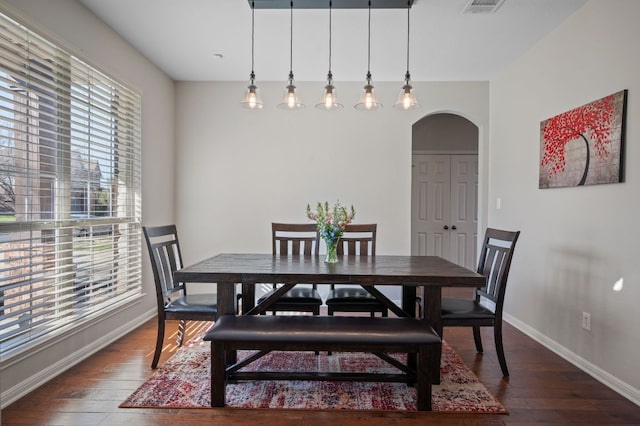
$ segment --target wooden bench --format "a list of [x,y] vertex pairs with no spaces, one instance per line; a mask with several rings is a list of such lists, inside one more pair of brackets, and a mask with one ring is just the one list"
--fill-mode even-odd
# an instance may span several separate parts
[[[305,380],[403,382],[415,385],[417,397],[416,405],[418,410],[431,410],[431,376],[429,361],[441,344],[441,339],[424,321],[412,318],[387,318],[324,316],[261,316],[247,315],[243,316],[223,315],[217,321],[203,339],[211,342],[211,407],[221,407],[225,406],[225,387],[229,380]],[[371,352],[400,369],[402,373],[396,374],[318,372],[244,372],[239,370],[267,352],[272,350],[287,351],[324,351]],[[412,368],[385,354],[390,352],[413,353],[417,358],[416,367]],[[232,357],[233,364],[228,365],[225,354],[234,354],[236,350],[255,350],[262,351],[238,362]]]

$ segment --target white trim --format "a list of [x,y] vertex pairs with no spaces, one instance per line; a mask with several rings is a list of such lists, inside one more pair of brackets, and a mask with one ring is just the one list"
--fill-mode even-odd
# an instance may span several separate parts
[[576,354],[570,350],[531,327],[527,324],[508,314],[504,313],[503,319],[514,327],[583,371],[632,402],[640,406],[640,390],[633,387],[627,383],[614,376]]
[[157,309],[153,308],[129,322],[94,340],[79,350],[38,371],[33,375],[3,392],[0,396],[0,410],[6,407],[62,373],[135,329],[152,318],[157,314]]

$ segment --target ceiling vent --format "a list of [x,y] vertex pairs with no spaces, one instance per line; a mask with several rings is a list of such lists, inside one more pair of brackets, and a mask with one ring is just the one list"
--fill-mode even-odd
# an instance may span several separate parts
[[495,13],[497,9],[501,6],[504,0],[470,0],[463,10],[462,13],[466,14],[470,13],[475,14],[490,14]]

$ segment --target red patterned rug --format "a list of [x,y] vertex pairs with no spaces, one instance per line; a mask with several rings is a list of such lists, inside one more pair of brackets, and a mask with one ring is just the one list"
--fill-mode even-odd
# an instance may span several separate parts
[[[401,383],[333,382],[309,381],[249,381],[226,385],[226,403],[228,407],[243,408],[351,409],[368,410],[415,410],[415,389]],[[210,408],[210,343],[195,339],[181,348],[141,386],[121,404],[120,408]],[[506,409],[493,397],[472,371],[467,368],[454,350],[444,343],[441,370],[441,384],[433,387],[432,405],[435,412],[507,413]],[[327,371],[343,372],[356,371],[397,373],[398,370],[371,354],[357,353],[334,353],[329,357],[325,352],[317,356],[312,352],[272,352],[247,366],[244,370]],[[239,359],[246,356],[251,352],[239,351]],[[400,360],[405,355],[396,355]]]

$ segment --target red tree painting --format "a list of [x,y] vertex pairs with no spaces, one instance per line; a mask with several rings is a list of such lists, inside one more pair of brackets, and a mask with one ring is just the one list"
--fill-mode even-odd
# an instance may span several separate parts
[[[619,182],[621,177],[622,127],[626,94],[626,90],[611,95],[553,117],[541,123],[541,142],[540,187],[551,187]],[[587,181],[591,169],[592,150],[594,161],[598,162],[596,176]],[[583,149],[576,143],[583,142]],[[570,150],[574,155],[566,154]],[[568,149],[571,142],[573,149]],[[572,173],[565,173],[569,168]]]

